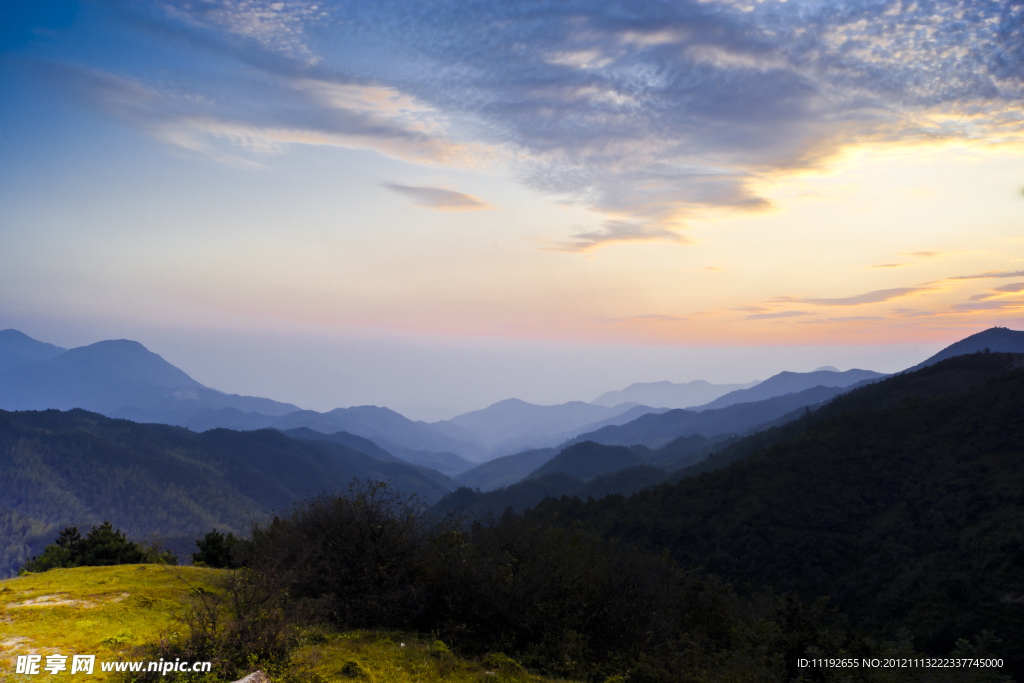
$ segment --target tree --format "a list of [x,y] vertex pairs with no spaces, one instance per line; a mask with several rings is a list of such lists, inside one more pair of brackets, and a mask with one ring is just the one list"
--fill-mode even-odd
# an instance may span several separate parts
[[93,528],[83,540],[77,527],[69,527],[60,532],[58,538],[44,549],[40,556],[34,557],[22,567],[21,572],[41,572],[56,568],[69,568],[83,566],[108,566],[126,564],[167,562],[165,563],[176,564],[176,558],[173,554],[153,546],[149,547],[129,541],[119,529],[115,531],[109,521],[105,521],[101,526]]

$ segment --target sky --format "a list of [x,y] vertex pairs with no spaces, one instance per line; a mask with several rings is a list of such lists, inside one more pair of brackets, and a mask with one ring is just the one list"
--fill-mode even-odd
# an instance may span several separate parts
[[585,400],[640,380],[742,382],[829,365],[896,372],[987,326],[1024,327],[1024,2],[739,1],[333,2],[56,0],[5,4],[0,29],[0,326],[68,347],[114,338],[137,339],[205,384],[225,391],[266,396],[321,410],[360,404],[386,405],[417,419],[441,419],[512,396],[539,403]]

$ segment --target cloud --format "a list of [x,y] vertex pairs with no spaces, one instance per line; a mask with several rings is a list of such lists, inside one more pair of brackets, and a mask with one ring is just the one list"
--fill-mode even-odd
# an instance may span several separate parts
[[986,293],[977,294],[969,297],[970,301],[982,301],[995,298],[1007,293],[1016,293],[1024,291],[1024,283],[1014,283],[995,288]]
[[[848,146],[868,143],[1024,140],[1018,105],[1024,95],[1024,12],[1019,3],[947,0],[902,4],[899,12],[879,12],[876,0],[852,0],[842,3],[661,1],[566,3],[475,3],[468,0],[414,5],[388,0],[372,3],[301,0],[168,0],[159,4],[106,0],[154,36],[173,39],[221,59],[222,70],[242,77],[195,84],[202,107],[174,97],[175,116],[147,107],[147,118],[164,124],[162,140],[224,156],[234,153],[227,147],[282,149],[297,142],[363,147],[419,163],[478,164],[481,157],[506,159],[525,185],[591,209],[607,222],[604,228],[571,236],[563,250],[578,251],[631,241],[682,242],[678,231],[703,212],[764,210],[769,201],[757,192],[765,179],[822,166]],[[329,96],[335,87],[390,93],[391,103],[368,108]]]
[[902,254],[908,256],[913,256],[925,258],[933,258],[942,255],[938,252],[930,251],[919,251],[917,252],[910,252]]
[[746,320],[770,319],[796,317],[810,315],[810,313],[801,311],[790,310],[771,313],[759,313],[746,316]]
[[423,186],[409,186],[391,183],[383,183],[384,187],[412,199],[414,204],[437,211],[470,211],[493,210],[495,207],[474,196],[446,189]]
[[958,311],[979,311],[1012,309],[1013,310],[1024,309],[1024,300],[1015,300],[1013,301],[996,301],[956,304],[951,307]]
[[887,269],[903,267],[911,265],[906,263],[891,263],[887,264],[883,264],[871,266],[872,269]]
[[873,291],[849,297],[835,298],[795,298],[789,297],[777,299],[781,301],[787,301],[822,306],[850,306],[885,302],[890,300],[924,292],[933,291],[933,288],[917,286]]
[[668,315],[656,314],[645,314],[635,316],[620,318],[599,318],[593,319],[594,322],[605,323],[647,322],[680,322],[689,320],[689,318]]
[[633,242],[667,241],[682,244],[691,244],[692,240],[669,229],[655,225],[630,223],[625,221],[609,220],[604,222],[600,229],[581,232],[571,236],[571,241],[563,242],[554,246],[544,247],[550,251],[560,251],[581,253],[590,251],[598,247],[614,243]]
[[998,292],[1015,293],[1019,292],[1024,291],[1024,282],[1019,283],[1015,283],[1009,284],[994,288]]
[[[309,78],[250,81],[245,79],[219,84],[219,93],[188,89],[154,88],[140,81],[101,70],[54,63],[36,63],[32,68],[41,76],[57,84],[77,100],[143,130],[169,145],[238,165],[264,166],[251,156],[279,153],[295,144],[370,149],[392,157],[427,165],[478,166],[493,155],[487,148],[454,142],[447,134],[447,119],[435,109],[393,88],[317,80]],[[272,102],[261,107],[252,106],[252,100],[265,97]]]
[[324,4],[307,0],[268,1],[264,0],[219,0],[215,2],[165,2],[158,5],[170,19],[184,22],[200,28],[219,30],[254,41],[264,48],[308,60],[314,64],[317,60],[308,44],[307,29],[329,16]]
[[1024,271],[988,271],[981,273],[972,275],[956,276],[946,278],[949,280],[964,280],[987,279],[1001,278],[1024,277]]

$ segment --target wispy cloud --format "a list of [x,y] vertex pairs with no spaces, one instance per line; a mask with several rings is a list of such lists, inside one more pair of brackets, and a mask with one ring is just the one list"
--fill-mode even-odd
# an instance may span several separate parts
[[776,300],[822,306],[851,306],[886,302],[894,299],[935,290],[932,287],[917,286],[872,291],[862,294],[848,297],[832,298],[805,298],[783,297]]
[[993,299],[1008,294],[1016,293],[1024,291],[1024,283],[1014,283],[995,288],[985,293],[976,294],[969,297],[970,301],[981,301]]
[[1011,293],[1015,293],[1019,292],[1024,291],[1024,282],[1019,283],[1015,283],[1009,284],[994,288],[998,292]]
[[635,316],[616,318],[597,318],[593,319],[594,322],[605,323],[651,322],[680,322],[689,320],[689,318],[669,315],[655,314],[644,314]]
[[947,278],[949,280],[965,280],[988,279],[1005,278],[1020,277],[1024,277],[1024,271],[987,271],[985,272],[971,275],[955,276]]
[[412,199],[414,204],[437,211],[470,211],[493,210],[495,207],[474,196],[446,189],[426,186],[410,186],[384,182],[383,186],[388,189]]
[[254,41],[264,48],[314,62],[318,61],[309,45],[307,29],[328,16],[325,3],[306,0],[270,1],[264,0],[216,0],[176,2],[172,1],[157,4],[169,17],[202,28],[219,30]]
[[1015,300],[1009,301],[1005,300],[997,301],[977,302],[956,304],[951,307],[958,311],[978,311],[1001,310],[1019,310],[1024,309],[1024,300]]
[[691,239],[672,230],[656,225],[631,223],[623,221],[610,220],[605,221],[601,229],[581,232],[572,235],[570,240],[553,246],[544,247],[551,251],[579,252],[587,252],[604,245],[625,242],[636,242],[667,241],[682,244],[691,244]]
[[[393,88],[316,80],[308,78],[219,83],[219,92],[205,92],[185,86],[156,88],[136,79],[96,69],[57,63],[36,63],[32,67],[40,77],[60,86],[77,101],[104,112],[146,132],[165,143],[236,165],[263,166],[258,156],[282,152],[292,145],[311,145],[369,149],[397,158],[427,165],[476,166],[488,163],[494,152],[487,147],[453,141],[447,134],[448,121],[439,111]],[[259,107],[252,106],[253,97],[272,100]]]
[[792,310],[783,311],[770,313],[759,313],[746,316],[746,320],[772,319],[796,317],[810,315],[808,312]]
[[887,264],[883,264],[871,266],[872,269],[890,269],[903,267],[911,265],[906,263],[891,263]]
[[930,251],[918,251],[916,252],[910,252],[901,254],[907,256],[912,256],[924,258],[934,258],[942,255],[938,252]]

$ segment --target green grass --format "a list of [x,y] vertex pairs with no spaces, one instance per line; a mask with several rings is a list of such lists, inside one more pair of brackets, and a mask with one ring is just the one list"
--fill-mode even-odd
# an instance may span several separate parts
[[314,634],[309,640],[315,641],[299,648],[294,655],[295,663],[311,674],[310,680],[363,682],[368,683],[512,683],[552,683],[562,680],[532,675],[511,659],[501,654],[493,654],[478,660],[463,659],[455,655],[442,643],[409,634],[374,631],[355,631],[343,633]]
[[[108,680],[108,676],[99,671],[99,661],[127,657],[131,648],[155,640],[173,626],[184,607],[183,599],[189,592],[182,578],[196,585],[207,586],[216,576],[219,570],[151,565],[123,565],[111,567],[93,567],[61,569],[0,581],[0,681],[39,681],[41,677],[52,678],[47,672],[34,676],[14,674],[17,655],[25,654],[59,654],[68,656],[69,668],[59,676],[74,680]],[[70,657],[75,654],[97,655],[94,676],[70,675]]]
[[[48,680],[112,681],[117,674],[101,672],[99,662],[140,658],[133,650],[177,629],[190,589],[187,583],[215,591],[220,570],[187,567],[164,567],[157,565],[126,565],[61,569],[0,581],[0,681],[15,683]],[[552,683],[562,680],[532,675],[506,656],[497,654],[474,660],[458,657],[436,640],[399,632],[359,631],[341,633],[311,628],[303,633],[300,646],[294,651],[289,671],[310,682],[397,683]],[[68,655],[69,669],[54,678],[44,671],[35,676],[14,674],[18,654]],[[70,675],[70,656],[76,654],[94,654],[97,658],[93,676]],[[284,678],[296,679],[282,672]]]

